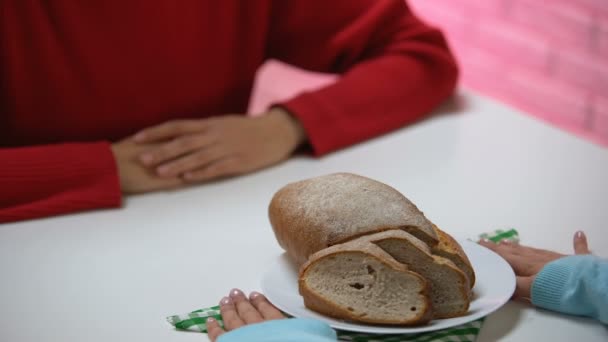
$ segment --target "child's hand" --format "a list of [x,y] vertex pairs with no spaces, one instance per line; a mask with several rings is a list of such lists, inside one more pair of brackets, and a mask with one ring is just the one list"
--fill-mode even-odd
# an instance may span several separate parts
[[[245,325],[253,324],[275,319],[281,319],[286,317],[261,294],[253,291],[248,298],[239,289],[233,289],[228,296],[223,298],[220,303],[220,309],[226,331],[230,331]],[[225,332],[219,325],[217,321],[213,319],[207,319],[207,329],[210,340],[214,341]]]
[[[517,284],[514,296],[515,299],[520,299],[529,300],[531,287],[536,276],[545,265],[550,262],[566,255],[546,250],[523,246],[518,244],[507,241],[502,241],[498,244],[487,240],[478,241],[479,243],[497,253],[505,259],[512,267],[517,277]],[[581,230],[574,235],[573,242],[575,254],[590,254],[585,235]]]

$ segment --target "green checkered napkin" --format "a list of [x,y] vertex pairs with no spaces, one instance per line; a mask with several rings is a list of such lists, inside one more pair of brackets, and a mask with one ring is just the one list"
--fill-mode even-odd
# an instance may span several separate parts
[[[458,326],[437,331],[416,334],[386,335],[357,333],[337,330],[339,341],[366,342],[437,342],[474,342],[484,321],[484,317],[480,319]],[[219,305],[207,308],[198,310],[186,314],[169,316],[166,320],[178,330],[184,330],[207,333],[206,324],[207,318],[212,317],[216,319],[219,325],[223,327],[223,323]],[[498,242],[504,240],[508,240],[514,242],[519,242],[519,237],[518,232],[514,229],[507,230],[498,230],[480,235],[478,239],[487,239],[494,242]]]

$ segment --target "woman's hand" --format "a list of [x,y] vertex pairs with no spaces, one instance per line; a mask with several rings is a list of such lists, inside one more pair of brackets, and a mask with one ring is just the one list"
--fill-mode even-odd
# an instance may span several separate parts
[[[506,241],[502,241],[498,244],[487,240],[482,240],[479,243],[497,253],[505,259],[511,266],[516,274],[517,280],[516,289],[514,295],[515,299],[529,300],[532,284],[537,275],[546,264],[559,258],[566,256],[555,252],[524,246]],[[574,235],[573,242],[575,254],[590,254],[585,234],[581,230]]]
[[207,119],[171,121],[139,132],[134,139],[139,144],[161,143],[158,147],[140,154],[138,158],[142,165],[153,169],[155,173],[161,177],[170,178],[181,177],[184,181],[192,183],[206,181],[215,178],[247,173],[278,163],[288,158],[298,146],[305,142],[305,133],[298,121],[282,109],[277,108],[260,117],[250,117],[235,115],[216,117]]
[[[248,299],[239,289],[233,289],[230,293],[228,297],[224,297],[220,302],[220,309],[226,331],[231,331],[245,325],[257,323],[270,320],[286,318],[286,317],[261,294],[257,292],[252,292]],[[208,336],[212,342],[225,332],[225,330],[221,328],[216,320],[212,318],[207,318],[207,326]]]
[[121,191],[126,194],[147,192],[159,190],[164,190],[178,187],[184,184],[183,180],[178,177],[169,177],[161,178],[140,164],[137,159],[140,154],[152,148],[158,148],[154,145],[149,146],[136,144],[129,138],[110,145],[117,165],[120,181]]

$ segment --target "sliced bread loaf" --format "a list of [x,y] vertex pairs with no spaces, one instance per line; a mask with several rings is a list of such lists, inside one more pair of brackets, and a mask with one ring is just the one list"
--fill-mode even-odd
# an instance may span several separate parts
[[305,306],[312,310],[332,317],[366,323],[404,325],[416,325],[428,322],[431,318],[432,311],[428,293],[428,282],[418,274],[410,271],[377,246],[371,243],[357,240],[327,248],[314,254],[310,258],[301,268],[299,276],[299,290],[304,299]]
[[408,269],[420,275],[428,281],[430,290],[430,297],[433,309],[433,318],[446,318],[460,316],[467,313],[469,306],[469,294],[470,290],[467,277],[452,261],[432,254],[431,250],[425,243],[408,233],[398,230],[393,230],[370,235],[360,238],[363,241],[368,241],[377,245],[393,257],[397,261],[406,265]]
[[434,225],[433,226],[439,239],[439,243],[432,248],[433,254],[449,259],[459,268],[464,272],[468,279],[470,289],[473,288],[476,280],[473,268],[466,254],[458,242],[451,236]]
[[368,178],[348,173],[337,173],[288,184],[275,194],[269,206],[269,218],[278,242],[299,266],[306,261],[310,255],[325,248],[351,240],[360,236],[386,230],[399,229],[409,232],[430,246],[438,244],[438,238],[432,224],[417,207],[399,192],[390,186]]

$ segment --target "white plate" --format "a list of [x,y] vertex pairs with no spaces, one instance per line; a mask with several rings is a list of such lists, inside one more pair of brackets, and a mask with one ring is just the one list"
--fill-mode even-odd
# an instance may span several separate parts
[[304,307],[303,298],[298,294],[297,271],[284,253],[277,261],[263,276],[261,286],[263,292],[272,303],[284,312],[298,318],[314,318],[328,323],[331,327],[342,330],[357,332],[380,334],[404,334],[425,332],[439,330],[463,324],[483,317],[495,311],[507,302],[514,292],[516,279],[511,267],[500,256],[486,248],[470,241],[463,241],[461,244],[472,264],[476,273],[476,283],[474,289],[474,297],[467,315],[454,318],[433,320],[428,325],[417,327],[401,327],[359,324],[335,319],[317,313]]

